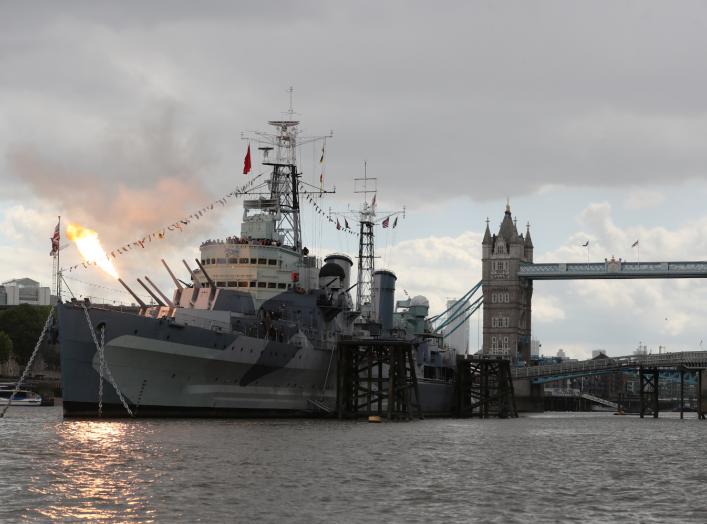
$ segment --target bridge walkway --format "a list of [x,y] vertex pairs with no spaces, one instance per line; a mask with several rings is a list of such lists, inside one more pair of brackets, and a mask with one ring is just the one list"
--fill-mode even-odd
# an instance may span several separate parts
[[617,357],[608,357],[604,359],[592,359],[580,361],[567,361],[557,364],[512,368],[511,373],[514,379],[536,379],[550,377],[556,377],[560,378],[613,370],[646,368],[669,369],[683,369],[693,371],[707,369],[707,351],[695,351],[693,352],[678,352],[653,355],[636,355]]

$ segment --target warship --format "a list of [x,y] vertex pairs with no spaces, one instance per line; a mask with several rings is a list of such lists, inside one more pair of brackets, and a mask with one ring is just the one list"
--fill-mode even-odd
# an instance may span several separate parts
[[[375,201],[363,203],[359,215],[360,239],[357,282],[352,282],[353,258],[335,252],[319,260],[302,244],[300,198],[308,193],[297,167],[298,124],[290,111],[289,118],[268,122],[273,131],[257,134],[266,178],[259,191],[245,195],[240,235],[202,242],[195,268],[183,261],[192,281],[180,281],[165,261],[161,260],[176,288],[170,299],[148,279],[152,289],[137,279],[155,301],[149,306],[120,279],[139,305],[139,312],[123,312],[76,299],[58,305],[57,324],[60,347],[64,416],[90,417],[102,415],[229,417],[311,416],[332,414],[336,401],[336,342],[349,337],[398,337],[414,342],[421,411],[428,415],[449,414],[453,402],[455,350],[446,346],[442,337],[434,333],[429,320],[429,301],[420,295],[395,302],[395,273],[374,268],[372,251]],[[364,255],[363,237],[371,251]],[[355,302],[351,292],[357,287]]]

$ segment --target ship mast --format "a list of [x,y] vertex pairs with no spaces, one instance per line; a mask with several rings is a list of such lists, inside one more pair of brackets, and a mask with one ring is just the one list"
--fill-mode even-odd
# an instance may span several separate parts
[[[302,255],[302,237],[300,219],[299,190],[299,179],[301,175],[297,169],[297,147],[327,138],[323,136],[311,137],[300,137],[298,126],[300,122],[295,119],[295,112],[293,108],[293,87],[288,89],[290,100],[289,108],[282,120],[272,120],[267,123],[274,127],[275,131],[271,133],[259,132],[251,132],[250,136],[242,135],[243,139],[251,140],[260,145],[259,149],[263,152],[264,158],[262,163],[272,167],[271,177],[267,182],[270,201],[274,206],[272,210],[276,217],[275,231],[282,240],[283,245],[289,246],[298,253]],[[333,132],[326,136],[331,137]]]
[[[269,182],[270,198],[277,203],[277,215],[276,230],[283,240],[284,245],[289,245],[299,254],[302,249],[298,191],[298,180],[299,174],[296,166],[297,126],[299,122],[291,119],[278,121],[269,121],[268,123],[277,129],[277,134],[272,135],[274,139],[274,158],[265,160],[262,164],[272,166],[273,170]],[[291,107],[288,114],[292,114]]]
[[[359,245],[356,306],[359,312],[364,313],[363,309],[365,304],[370,305],[364,316],[370,316],[373,311],[372,307],[374,299],[373,274],[375,270],[375,253],[373,229],[376,215],[375,211],[377,191],[377,179],[367,177],[367,165],[364,161],[364,178],[354,178],[354,193],[363,194],[364,201],[359,214],[360,231],[359,236]],[[374,195],[369,205],[368,198],[369,193]]]

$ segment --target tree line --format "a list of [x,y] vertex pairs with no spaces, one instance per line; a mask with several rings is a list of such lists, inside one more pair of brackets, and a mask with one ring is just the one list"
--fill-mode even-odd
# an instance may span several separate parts
[[[12,306],[0,311],[0,364],[7,362],[11,357],[22,367],[26,366],[39,337],[50,310],[52,306],[41,306],[23,304],[16,306]],[[50,367],[58,367],[59,362],[58,353],[54,347],[47,343],[46,336],[40,348],[40,355]]]

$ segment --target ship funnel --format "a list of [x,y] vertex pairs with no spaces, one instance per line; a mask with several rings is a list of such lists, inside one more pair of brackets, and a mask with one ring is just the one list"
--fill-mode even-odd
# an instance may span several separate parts
[[335,264],[339,266],[343,270],[344,274],[342,285],[343,289],[349,288],[351,284],[350,282],[351,270],[353,266],[353,262],[350,257],[344,254],[331,254],[324,258],[325,266],[329,263]]
[[383,331],[390,331],[393,326],[393,321],[394,301],[396,276],[392,271],[386,270],[379,270],[374,272],[373,276],[374,296],[374,317],[381,323]]

